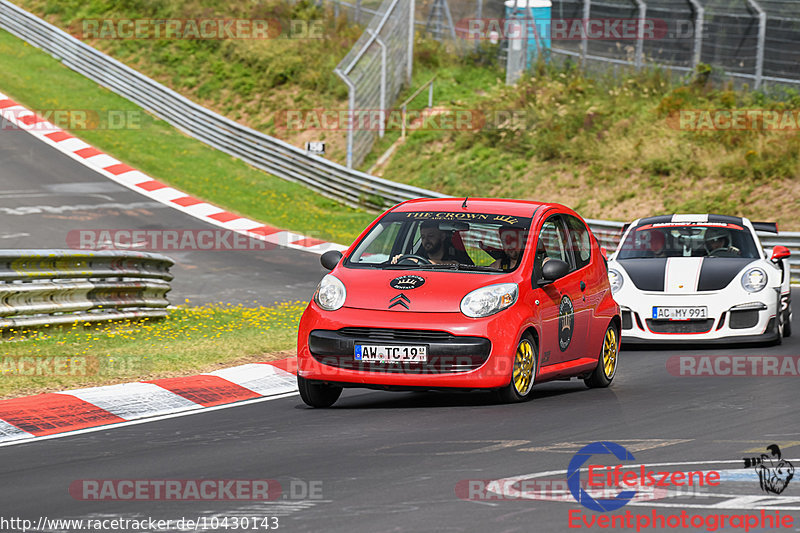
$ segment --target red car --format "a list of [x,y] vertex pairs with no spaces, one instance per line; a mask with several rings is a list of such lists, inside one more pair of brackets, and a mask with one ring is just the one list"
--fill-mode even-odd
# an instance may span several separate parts
[[376,219],[344,253],[329,250],[320,260],[331,272],[322,279],[300,322],[298,337],[298,386],[303,401],[313,407],[333,406],[345,387],[363,387],[383,390],[472,389],[496,389],[504,402],[528,400],[533,384],[556,379],[582,378],[589,387],[608,387],[617,370],[621,310],[611,297],[606,262],[591,231],[576,213],[563,205],[514,200],[470,199],[417,199],[398,204]]

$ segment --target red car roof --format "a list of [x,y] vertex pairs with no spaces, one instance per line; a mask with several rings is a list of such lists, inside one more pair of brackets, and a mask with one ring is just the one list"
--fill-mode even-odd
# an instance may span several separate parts
[[524,217],[530,217],[537,208],[541,206],[564,208],[561,204],[509,199],[468,198],[467,203],[467,208],[463,210],[464,197],[460,198],[438,198],[430,199],[424,198],[407,201],[395,207],[392,211],[397,212],[430,211],[437,211],[475,213],[492,213],[505,214]]

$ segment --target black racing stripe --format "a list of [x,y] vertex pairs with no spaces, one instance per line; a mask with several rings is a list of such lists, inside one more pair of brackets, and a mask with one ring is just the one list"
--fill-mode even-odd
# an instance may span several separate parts
[[669,223],[672,222],[673,215],[661,215],[659,216],[655,216],[643,218],[638,221],[637,227],[649,224]]
[[633,283],[639,290],[664,292],[665,274],[667,258],[643,258],[641,259],[633,259],[619,260],[618,262],[625,270]]
[[728,286],[737,274],[748,264],[755,260],[751,258],[740,258],[712,257],[710,258],[704,258],[701,268],[698,283],[698,291],[709,291],[720,290]]
[[743,225],[743,221],[741,217],[730,216],[726,215],[720,215],[708,214],[708,222],[727,223],[735,224],[739,225]]

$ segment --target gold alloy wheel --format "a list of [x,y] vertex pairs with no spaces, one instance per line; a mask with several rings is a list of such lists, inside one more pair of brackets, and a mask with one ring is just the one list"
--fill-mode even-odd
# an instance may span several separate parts
[[613,327],[609,327],[606,332],[603,349],[603,365],[605,376],[609,379],[613,378],[615,374],[618,355],[618,347],[616,333]]
[[527,395],[532,386],[535,375],[533,346],[529,340],[523,339],[518,346],[515,357],[513,373],[513,381],[516,392],[521,396]]

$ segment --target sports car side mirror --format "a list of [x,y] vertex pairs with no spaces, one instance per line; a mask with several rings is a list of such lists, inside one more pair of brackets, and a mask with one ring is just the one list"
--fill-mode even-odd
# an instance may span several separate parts
[[791,254],[790,250],[784,246],[778,245],[773,248],[772,252],[771,261],[779,261],[783,259],[788,258]]
[[550,259],[542,266],[542,278],[537,283],[540,287],[553,282],[565,276],[569,273],[569,265],[563,261],[555,259]]
[[330,250],[322,255],[320,259],[322,266],[328,270],[333,270],[342,258],[343,254],[337,250]]

